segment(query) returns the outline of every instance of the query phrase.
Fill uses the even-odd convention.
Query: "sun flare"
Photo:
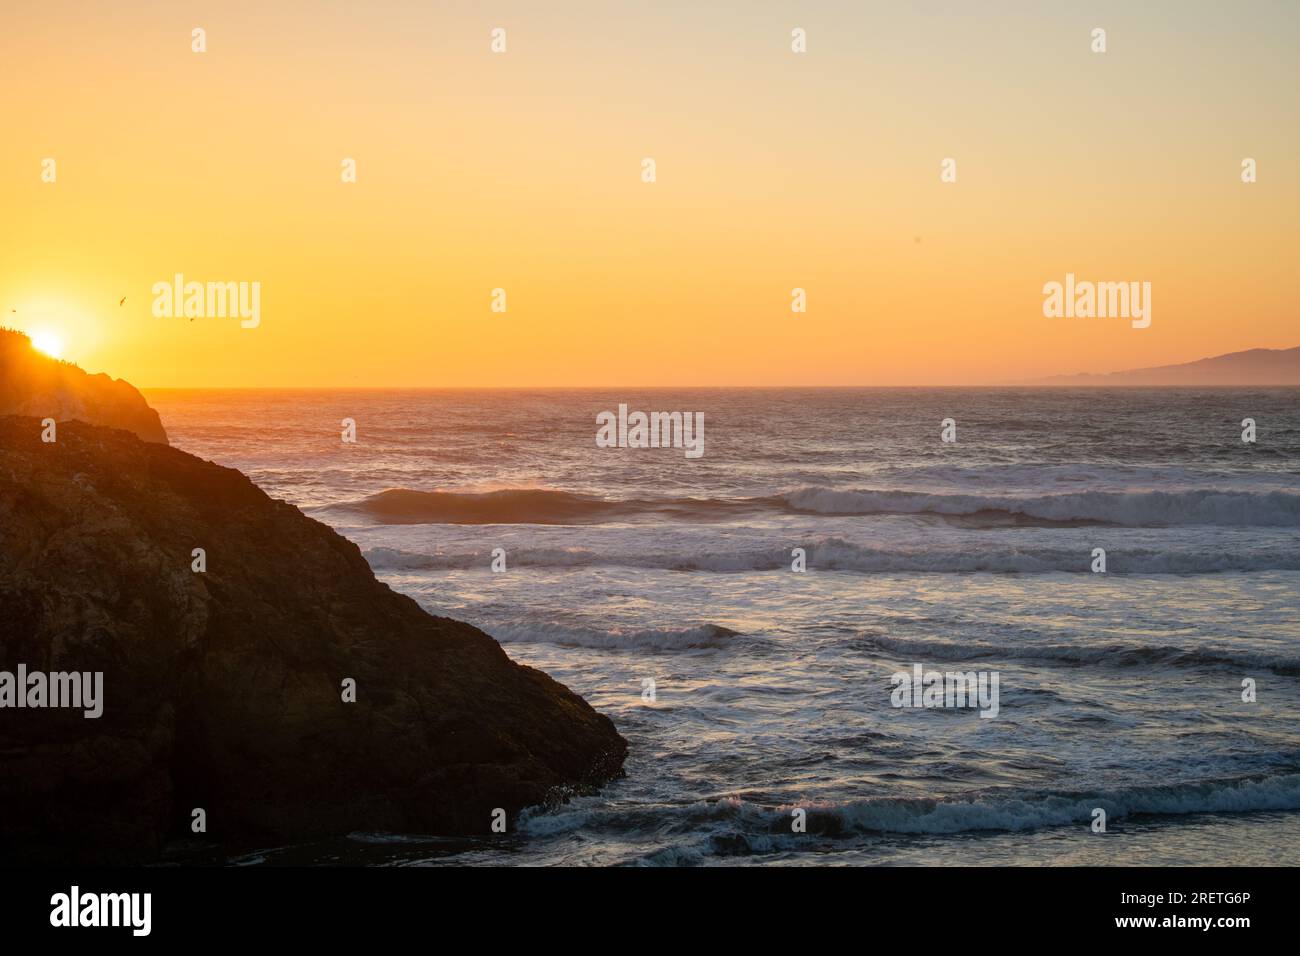
[[[53,358],[62,358],[64,346],[61,336],[51,331],[43,330],[33,333],[30,337],[33,348]]]

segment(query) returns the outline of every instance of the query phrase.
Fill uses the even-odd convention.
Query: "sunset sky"
[[[1,15],[0,324],[62,338],[65,358],[144,386],[832,385],[973,384],[1186,361],[1235,349],[1300,346],[1294,273],[1300,254],[1300,87],[1295,66],[1300,3],[673,2],[143,3],[128,11],[110,4],[6,0]],[[1152,327],[1136,331],[1123,319],[1044,319],[1042,285],[1072,272],[1082,279],[1151,282]],[[261,326],[242,330],[237,318],[154,318],[151,286],[178,273],[197,281],[261,282]],[[808,313],[790,312],[791,288],[807,289]],[[492,28],[507,29],[508,53],[490,52]],[[1242,158],[1257,159],[1259,182],[1241,183]],[[808,53],[790,52],[792,28],[807,30]],[[1107,29],[1107,53],[1090,51],[1092,28]],[[957,159],[957,183],[939,181],[944,157]],[[191,53],[192,28],[207,30],[207,53]],[[340,182],[343,158],[356,158],[357,183]],[[657,183],[641,182],[642,157],[656,159]],[[495,287],[507,291],[508,313],[489,310]],[[57,182],[41,181],[43,158],[56,160]]]

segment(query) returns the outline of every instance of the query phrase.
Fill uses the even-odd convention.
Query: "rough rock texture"
[[[0,415],[31,415],[39,419],[52,418],[58,423],[75,420],[129,430],[147,441],[167,444],[167,437],[158,415],[132,385],[104,374],[90,375],[74,364],[59,361],[34,351],[27,336],[12,330],[0,329]]]
[[[0,861],[123,861],[153,859],[168,836],[188,836],[191,809],[206,810],[209,838],[233,845],[267,844],[364,830],[430,833],[488,833],[494,807],[516,811],[618,775],[627,746],[610,721],[544,673],[512,663],[494,640],[472,626],[429,614],[376,579],[356,546],[284,502],[272,500],[241,474],[123,431],[72,422],[60,426],[56,444],[41,443],[37,418],[0,417],[0,670],[104,670],[104,716],[86,720],[79,711],[0,708]],[[206,549],[207,573],[191,571],[193,548]],[[357,703],[341,701],[341,681],[356,679]]]

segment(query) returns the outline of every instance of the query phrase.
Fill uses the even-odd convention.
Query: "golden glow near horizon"
[[[46,330],[37,330],[30,335],[30,340],[34,349],[54,358],[63,358],[63,341],[56,333]]]
[[[972,384],[1174,363],[1246,348],[1300,346],[1292,273],[1300,255],[1300,99],[1294,74],[1300,4],[1096,3],[1075,11],[1035,2],[727,5],[503,2],[486,11],[473,4],[153,4],[130,10],[53,0],[8,0],[0,45],[7,147],[0,156],[0,303],[7,325],[62,337],[67,359],[143,386],[354,386]],[[1043,286],[1072,275],[1091,282],[1150,282],[1153,320],[1143,329],[1123,319],[1043,316]],[[239,320],[240,291],[261,296],[255,327]],[[507,28],[507,52],[492,53],[492,29]],[[1096,26],[1108,30],[1105,54],[1090,49]],[[807,312],[790,311],[794,288],[806,290]],[[806,30],[807,53],[791,50],[793,28]],[[1257,182],[1242,183],[1241,162],[1257,161]],[[656,181],[642,181],[643,158],[655,159]],[[955,159],[956,182],[940,179],[944,159]],[[506,290],[507,311],[493,311],[494,289]],[[194,28],[204,29],[204,53],[192,52]]]

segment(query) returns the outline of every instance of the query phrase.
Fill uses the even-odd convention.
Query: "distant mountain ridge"
[[[1024,383],[1032,385],[1109,386],[1300,386],[1300,347],[1286,349],[1269,349],[1259,348],[1229,353],[1185,363],[1128,370],[1104,374],[1084,373],[1035,379]]]

